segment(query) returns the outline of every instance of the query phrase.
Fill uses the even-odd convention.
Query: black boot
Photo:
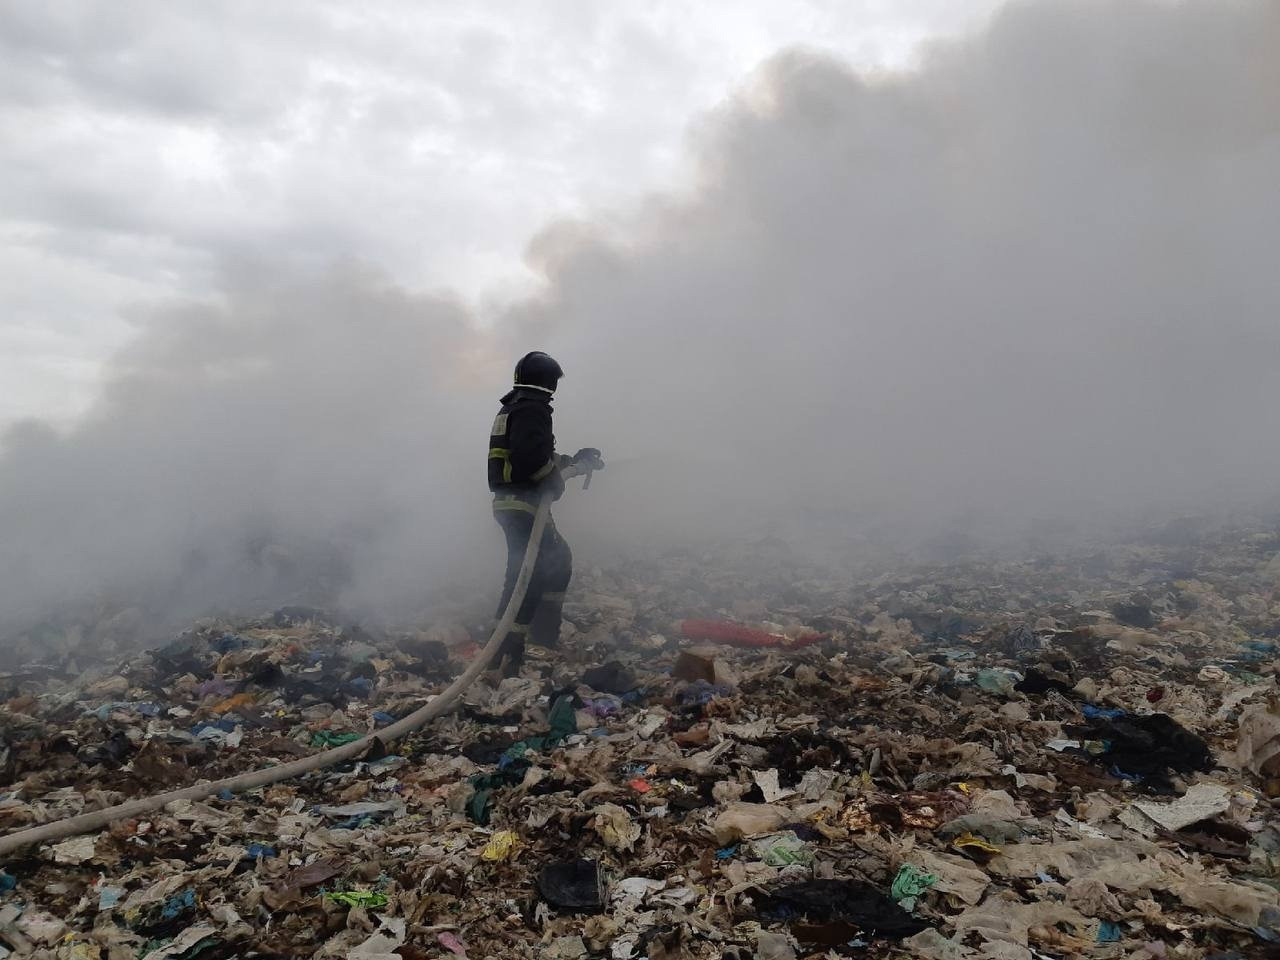
[[[511,631],[507,635],[495,658],[494,671],[504,678],[518,676],[524,662],[527,627],[523,628],[518,626]]]
[[[561,628],[564,593],[545,593],[535,611],[530,627],[529,639],[533,643],[544,648],[554,648],[558,646]]]

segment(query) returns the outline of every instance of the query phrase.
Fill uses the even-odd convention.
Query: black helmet
[[[514,375],[515,386],[533,387],[553,394],[559,381],[564,375],[562,368],[554,359],[544,352],[537,351],[526,354],[516,365]]]

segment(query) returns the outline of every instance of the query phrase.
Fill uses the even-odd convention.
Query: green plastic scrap
[[[311,746],[330,748],[344,745],[360,739],[362,734],[349,732],[320,731],[312,733]]]
[[[909,864],[903,864],[894,879],[891,888],[891,895],[904,909],[909,911],[914,909],[916,899],[939,881],[937,876],[924,872]]]
[[[374,908],[387,906],[389,901],[385,894],[370,891],[354,890],[352,891],[340,891],[328,893],[324,895],[332,901],[350,907]]]
[[[572,696],[562,695],[553,704],[548,717],[550,729],[546,735],[534,736],[512,744],[499,759],[498,769],[495,773],[474,775],[469,781],[475,791],[468,805],[468,817],[479,825],[488,825],[495,790],[522,783],[530,762],[524,758],[529,751],[542,752],[560,746],[568,737],[577,733],[577,723]]]
[[[562,740],[577,733],[576,713],[573,707],[572,697],[563,695],[555,701],[549,714],[550,737],[558,741]]]
[[[794,865],[806,865],[813,862],[814,854],[807,844],[793,832],[788,831],[760,838],[751,842],[752,850],[766,865],[778,867]]]
[[[476,789],[468,804],[468,814],[472,821],[481,825],[488,825],[490,817],[489,808],[493,794],[493,789],[480,787]]]
[[[1021,677],[1012,671],[998,668],[984,668],[977,673],[975,681],[977,686],[986,691],[1011,696],[1014,692],[1014,685]]]

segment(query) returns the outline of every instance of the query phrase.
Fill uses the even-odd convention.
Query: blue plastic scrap
[[[1097,937],[1097,942],[1102,943],[1111,943],[1120,942],[1123,938],[1122,931],[1118,925],[1109,921],[1102,921],[1100,924]]]
[[[356,677],[347,682],[347,688],[356,696],[360,698],[367,698],[373,689],[373,681],[366,677]]]
[[[225,633],[221,636],[210,641],[211,648],[217,652],[223,654],[242,649],[246,646],[246,641],[239,636],[231,633]]]
[[[1088,704],[1081,705],[1081,712],[1086,718],[1093,719],[1104,719],[1113,720],[1122,718],[1127,715],[1125,710],[1117,708],[1101,708]]]
[[[724,685],[714,685],[703,679],[699,679],[677,693],[677,698],[682,706],[700,706],[705,705],[718,697],[726,697],[732,693],[732,689]]]
[[[165,903],[161,913],[162,919],[169,920],[175,919],[184,914],[195,909],[196,903],[196,893],[194,889],[187,889],[169,898]]]
[[[198,737],[204,732],[210,730],[214,730],[226,733],[233,733],[238,725],[236,720],[228,718],[223,718],[213,722],[202,722],[192,727],[190,730],[191,735]]]

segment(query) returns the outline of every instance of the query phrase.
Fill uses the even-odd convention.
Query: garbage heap
[[[1154,539],[1073,556],[1012,562],[985,558],[884,569],[800,559],[774,540],[708,554],[672,554],[580,576],[561,649],[535,652],[521,677],[474,685],[457,711],[414,737],[343,766],[244,795],[172,804],[160,814],[23,851],[0,871],[0,955],[112,960],[237,957],[466,958],[675,958],[992,957],[1228,958],[1274,955],[1280,927],[1280,706],[1275,677],[1280,618],[1276,531],[1247,527],[1170,545]],[[366,632],[314,611],[284,611],[260,620],[200,624],[170,644],[118,662],[93,664],[91,650],[32,664],[2,677],[0,829],[8,832],[134,798],[303,756],[373,732],[427,702],[474,656],[484,624],[439,623],[424,631]]]

